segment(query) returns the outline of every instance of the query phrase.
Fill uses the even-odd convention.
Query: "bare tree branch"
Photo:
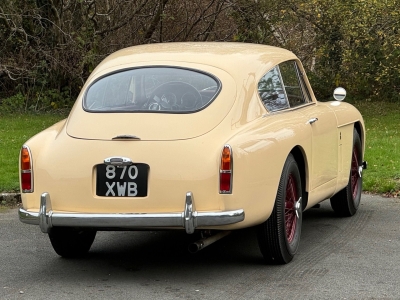
[[[123,27],[133,20],[141,10],[147,3],[147,1],[145,0],[143,1],[141,1],[140,5],[137,7],[135,11],[129,13],[130,17],[124,20],[123,19],[121,23],[117,24],[113,27],[105,29],[100,31],[96,31],[95,34],[95,35],[102,36],[102,37],[106,34],[113,32]]]
[[[164,7],[165,7],[169,0],[160,0],[160,4],[159,5],[156,13],[153,19],[144,36],[145,41],[146,40],[149,40],[152,36],[155,30],[161,19],[161,15],[163,11]]]

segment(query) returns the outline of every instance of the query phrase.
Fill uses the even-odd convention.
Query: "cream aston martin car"
[[[165,43],[130,47],[114,53],[101,62],[87,80],[68,118],[39,133],[23,145],[20,156],[20,185],[23,205],[19,210],[19,218],[23,223],[39,225],[42,232],[47,233],[55,252],[64,257],[76,257],[88,253],[98,230],[185,230],[187,234],[201,233],[202,238],[188,247],[193,253],[234,230],[256,226],[260,250],[267,263],[282,264],[291,262],[300,244],[302,212],[329,198],[333,209],[339,216],[353,216],[358,209],[362,190],[362,172],[366,165],[363,159],[365,144],[365,131],[362,116],[352,105],[342,102],[347,92],[341,87],[334,91],[335,101],[321,103],[316,100],[300,61],[292,52],[271,46],[240,43]]]

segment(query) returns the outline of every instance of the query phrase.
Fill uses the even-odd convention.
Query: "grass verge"
[[[60,120],[66,117],[67,113],[54,113],[50,114],[4,114],[0,115],[0,192],[19,192],[19,178],[18,169],[19,153],[22,145],[32,136]]]
[[[366,102],[357,102],[353,104],[359,109],[363,116],[366,128],[367,139],[365,155],[365,159],[368,163],[368,169],[364,171],[363,184],[363,190],[375,193],[382,193],[388,196],[400,196],[400,107],[399,103],[374,102],[364,101]]]

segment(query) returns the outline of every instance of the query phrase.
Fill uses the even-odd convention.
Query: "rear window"
[[[151,67],[126,70],[108,75],[99,79],[89,87],[84,98],[83,107],[86,111],[93,112],[153,112],[186,113],[199,111],[209,105],[217,95],[221,87],[219,80],[212,76],[198,71],[186,69],[167,67]]]

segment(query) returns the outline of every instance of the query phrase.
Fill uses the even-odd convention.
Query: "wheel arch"
[[[360,121],[354,123],[354,128],[358,133],[361,141],[362,149],[366,149],[365,148],[365,134],[364,127],[361,123]],[[364,154],[364,150],[363,151]]]
[[[298,166],[302,183],[302,193],[303,191],[302,207],[303,211],[307,206],[308,202],[308,175],[309,173],[306,155],[303,148],[299,146],[297,146],[292,149],[290,153],[293,155],[296,162]]]

